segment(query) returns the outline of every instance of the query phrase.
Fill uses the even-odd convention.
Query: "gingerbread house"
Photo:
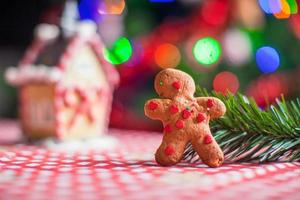
[[[78,23],[73,34],[64,35],[59,27],[47,24],[42,24],[37,27],[34,41],[25,54],[23,58],[18,66],[9,68],[6,72],[6,79],[11,84],[19,87],[20,116],[22,128],[25,134],[31,138],[35,138],[56,137],[61,139],[85,138],[99,135],[106,132],[108,125],[114,88],[116,87],[119,81],[119,75],[113,66],[104,60],[103,49],[103,45],[96,30],[97,26],[91,21]]]

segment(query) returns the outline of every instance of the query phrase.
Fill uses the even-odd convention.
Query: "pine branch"
[[[282,96],[282,100],[277,100],[275,105],[271,105],[264,110],[260,109],[254,100],[246,97],[241,94],[234,95],[230,94],[226,95],[227,96],[213,92],[210,95],[205,89],[197,88],[197,96],[214,96],[220,98],[225,104],[227,108],[226,115],[222,118],[210,122],[211,127],[214,137],[220,145],[224,152],[226,160],[231,162],[236,161],[253,161],[260,162],[283,161],[300,161],[300,100],[298,99],[287,102]],[[189,143],[184,155],[184,160],[194,162],[198,160],[198,156]]]

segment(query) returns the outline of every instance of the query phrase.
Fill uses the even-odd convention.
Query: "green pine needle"
[[[298,99],[287,102],[282,96],[281,100],[277,100],[275,105],[271,105],[265,110],[260,109],[252,98],[248,98],[241,94],[234,95],[230,94],[225,96],[216,92],[208,93],[205,89],[197,88],[197,96],[215,96],[222,100],[226,106],[227,111],[224,117],[210,122],[211,128],[214,136],[224,152],[226,160],[231,162],[236,161],[252,161],[261,162],[284,161],[300,161],[300,100]],[[197,154],[189,143],[184,155],[184,160],[192,162],[199,160]]]

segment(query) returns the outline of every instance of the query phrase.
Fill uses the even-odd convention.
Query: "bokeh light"
[[[268,0],[259,0],[259,4],[262,10],[267,14],[272,14],[272,12],[270,8]]]
[[[213,89],[218,92],[220,92],[224,94],[227,94],[228,92],[233,93],[233,94],[237,92],[239,88],[239,81],[236,75],[232,73],[227,71],[223,71],[223,72],[218,73],[215,77],[213,81]]]
[[[283,94],[286,94],[288,91],[288,83],[286,77],[281,75],[276,74],[273,74],[269,75],[264,75],[255,80],[250,83],[247,89],[247,94],[255,99],[259,106],[264,107],[271,103],[272,103]]]
[[[118,39],[124,35],[124,22],[123,24],[124,16],[122,15],[102,15],[101,23],[98,24],[98,29],[101,36],[102,41],[108,46],[112,46],[115,42]]]
[[[98,13],[97,9],[99,5],[99,1],[97,0],[81,0],[79,5],[78,6],[79,13],[81,21],[82,20],[92,20],[98,22],[100,19],[99,13]]]
[[[287,0],[287,2],[289,5],[290,9],[290,13],[293,14],[297,14],[298,12],[298,5],[296,0]]]
[[[262,10],[267,14],[273,14],[275,18],[280,19],[284,19],[289,18],[291,14],[295,14],[298,13],[298,5],[296,0],[259,0],[259,4]]]
[[[125,5],[125,0],[102,0],[98,8],[98,12],[101,14],[105,14],[120,15],[124,11]]]
[[[195,45],[194,44],[193,53],[195,58],[200,64],[207,65],[213,64],[217,62],[220,58],[221,54],[221,46],[218,41],[210,37],[206,37],[197,41]]]
[[[132,47],[130,42],[127,38],[123,37],[121,37],[116,41],[110,49],[106,48],[103,48],[103,50],[104,58],[109,62],[113,64],[121,64],[129,60],[132,54]]]
[[[275,14],[281,12],[281,0],[268,0],[269,7],[272,14]]]
[[[168,43],[164,43],[164,44],[159,45],[155,51],[155,61],[158,66],[162,68],[175,68],[179,63],[181,59],[181,55],[180,52],[176,46],[172,44]]]
[[[245,1],[243,0],[241,1],[236,1],[236,3],[234,11],[234,15],[237,21],[236,23],[240,24],[239,28],[240,27],[243,27],[249,30],[260,30],[265,26],[265,22],[266,20],[264,15],[261,11],[260,7],[257,1],[258,0],[249,0]]]
[[[207,36],[207,34],[205,34],[197,32],[190,36],[186,41],[184,47],[185,57],[187,62],[187,66],[198,72],[205,73],[207,73],[214,70],[219,65],[214,64],[210,65],[206,65],[200,64],[198,60],[197,61],[194,55],[194,48],[197,41],[199,41],[199,38],[203,38]]]
[[[201,13],[206,23],[217,26],[218,25],[222,25],[226,23],[229,10],[228,4],[224,1],[216,0],[211,0],[209,1],[205,1],[203,2],[203,6],[201,10]]]
[[[278,53],[274,48],[267,46],[259,48],[256,52],[256,61],[257,65],[261,72],[266,73],[271,73],[275,71],[276,71],[280,64],[280,58]]]
[[[293,32],[296,37],[298,37],[299,40],[300,38],[300,15],[295,15],[293,16],[292,16],[289,22],[290,22],[290,25]]]
[[[230,64],[235,66],[239,66],[247,62],[251,57],[251,50],[252,48],[251,41],[248,35],[244,32],[238,29],[231,29],[226,32],[224,36],[223,45],[224,53],[224,57]]]
[[[289,18],[291,13],[289,4],[288,4],[286,0],[280,0],[281,8],[280,12],[278,13],[274,13],[274,16],[278,19],[284,19]]]

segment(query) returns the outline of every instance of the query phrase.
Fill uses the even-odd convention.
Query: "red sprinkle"
[[[198,114],[196,119],[198,123],[200,123],[204,121],[205,119],[205,115],[202,113],[200,113]]]
[[[179,90],[181,86],[179,81],[176,81],[172,83],[172,85],[175,89]]]
[[[178,112],[179,112],[179,108],[175,105],[171,105],[170,110],[171,113],[174,114]]]
[[[204,138],[204,142],[203,140],[204,144],[209,144],[213,142],[212,136],[208,135],[207,134]]]
[[[170,124],[167,124],[164,128],[164,132],[167,133],[168,133],[172,132],[172,128]]]
[[[150,110],[154,110],[157,109],[158,105],[156,102],[150,101],[149,105],[148,103],[148,107]]]
[[[207,102],[207,107],[210,108],[214,106],[214,103],[212,99],[208,99]]]
[[[185,128],[183,127],[185,126],[183,120],[177,120],[177,123],[176,121],[175,126],[179,129]]]
[[[190,117],[191,116],[191,112],[187,110],[184,110],[182,113],[183,120],[184,119],[186,119]]]
[[[175,150],[173,146],[169,145],[168,145],[165,150],[165,154],[168,156],[169,156],[175,153]]]

